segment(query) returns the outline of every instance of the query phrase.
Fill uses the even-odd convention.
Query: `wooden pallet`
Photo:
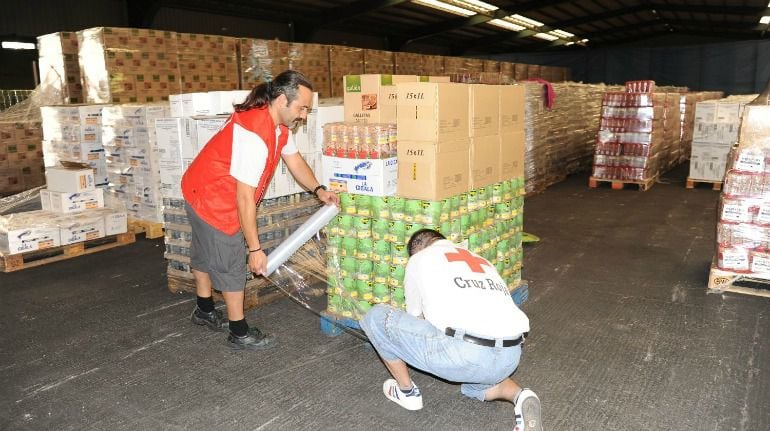
[[[593,177],[589,177],[589,182],[588,184],[590,188],[597,188],[602,183],[610,183],[613,190],[621,190],[625,188],[626,185],[637,186],[639,191],[647,191],[657,182],[657,176],[652,178],[640,181],[632,180],[626,180],[606,179]]]
[[[145,233],[145,239],[152,239],[164,237],[163,223],[157,222],[152,222],[139,219],[129,218],[128,223],[128,230],[136,234]]]
[[[717,181],[703,180],[695,179],[688,177],[686,181],[686,188],[691,189],[695,188],[699,184],[710,184],[710,186],[713,190],[720,191],[722,186],[722,181]]]
[[[328,311],[320,312],[320,326],[321,332],[325,335],[332,337],[338,336],[343,333],[346,329],[357,330],[361,330],[359,321],[352,318],[339,315]],[[522,280],[516,288],[511,290],[511,296],[519,307],[528,299],[528,281]]]
[[[770,298],[770,277],[759,277],[755,274],[747,274],[724,270],[717,268],[715,264],[712,264],[709,276],[707,292],[720,294],[726,292],[731,292],[749,295],[760,296]]]
[[[0,271],[7,273],[43,265],[68,259],[83,255],[94,253],[124,245],[130,244],[135,242],[135,236],[133,232],[127,232],[127,233],[110,236],[82,242],[23,253],[10,255],[0,255]]]
[[[247,310],[258,307],[283,297],[285,296],[280,290],[264,278],[260,277],[247,281],[244,293],[244,309]],[[195,282],[190,273],[168,268],[167,273],[169,290],[173,293],[188,293],[195,294]],[[224,301],[220,292],[215,291],[213,296],[215,301]]]

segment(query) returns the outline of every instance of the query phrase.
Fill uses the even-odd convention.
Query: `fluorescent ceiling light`
[[[463,8],[437,0],[413,0],[413,3],[419,4],[425,6],[444,11],[450,13],[463,16],[470,16],[478,14],[474,11]]]
[[[569,46],[575,44],[575,42],[569,41],[571,42],[567,42],[566,41],[565,46]]]
[[[549,41],[553,41],[559,39],[558,37],[550,34],[544,33],[538,33],[531,36]]]
[[[455,0],[452,2],[459,6],[463,6],[469,9],[478,10],[482,12],[490,12],[499,9],[498,7],[482,1],[476,0]]]
[[[590,40],[586,38],[579,41],[582,43],[586,43]]]
[[[551,34],[558,36],[562,38],[570,38],[576,36],[573,34],[562,30],[556,29],[557,30],[550,31]]]
[[[512,18],[525,24],[534,27],[540,27],[544,25],[543,23],[517,14],[515,14],[510,16],[510,18]]]
[[[526,29],[526,27],[507,21],[499,19],[495,19],[488,22],[488,24],[494,25],[501,28],[513,31],[521,31]]]
[[[3,41],[1,45],[3,49],[31,50],[37,49],[34,43],[27,42],[7,41]]]
[[[762,17],[761,17],[759,22],[762,24],[769,24],[770,22],[770,16],[764,16]]]

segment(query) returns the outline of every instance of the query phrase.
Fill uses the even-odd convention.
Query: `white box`
[[[105,236],[105,221],[102,215],[89,212],[63,217],[58,220],[62,245],[64,245],[91,240],[101,238]]]
[[[74,193],[87,191],[95,189],[95,181],[93,169],[88,168],[66,168],[62,166],[49,167],[46,171],[46,180],[48,190],[62,192],[69,192]]]
[[[731,146],[717,143],[693,141],[690,162],[690,169],[689,178],[694,180],[717,181],[723,181],[726,167],[728,154]]]
[[[61,245],[59,228],[55,225],[49,226],[48,222],[57,215],[46,211],[38,210],[26,212],[0,216],[0,251],[6,254],[13,254],[55,247]]]
[[[48,190],[40,190],[41,203],[43,210],[66,214],[104,207],[104,197],[102,189],[98,188],[94,190],[76,193],[67,193]]]
[[[344,121],[344,106],[341,99],[327,99],[325,100],[320,100],[312,115],[308,116],[307,127],[307,145],[304,151],[310,153],[321,152],[323,149],[323,125],[330,123]],[[304,150],[299,148],[301,152]]]
[[[335,191],[374,196],[389,196],[396,194],[398,167],[397,158],[375,159],[354,159],[323,156],[323,177],[318,179],[331,190]]]
[[[102,212],[104,218],[105,228],[105,236],[127,233],[127,215],[125,211],[120,211],[112,209],[108,209]]]
[[[219,104],[218,100],[215,101],[213,96],[208,93],[199,92],[197,93],[186,93],[181,95],[182,105],[182,112],[184,117],[201,116],[215,115]]]
[[[233,90],[229,91],[218,91],[210,92],[214,105],[213,114],[229,114],[234,112],[234,105],[243,103],[250,92],[250,90]]]

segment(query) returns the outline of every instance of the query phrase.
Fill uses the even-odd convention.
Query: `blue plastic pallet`
[[[337,316],[325,311],[321,313],[320,324],[320,328],[323,334],[332,337],[339,336],[344,330],[346,328],[357,330],[361,330],[359,322],[355,319]],[[528,284],[526,281],[522,280],[519,286],[510,294],[517,306],[520,306],[528,300]]]

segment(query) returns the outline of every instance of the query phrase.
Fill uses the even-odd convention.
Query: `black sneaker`
[[[229,328],[229,321],[220,310],[214,310],[208,313],[203,312],[198,306],[196,306],[191,316],[191,322],[197,325],[205,326],[214,331],[223,332]]]
[[[277,343],[274,336],[263,334],[258,328],[250,328],[246,336],[236,336],[231,331],[226,341],[232,349],[247,350],[265,350],[273,348]]]

